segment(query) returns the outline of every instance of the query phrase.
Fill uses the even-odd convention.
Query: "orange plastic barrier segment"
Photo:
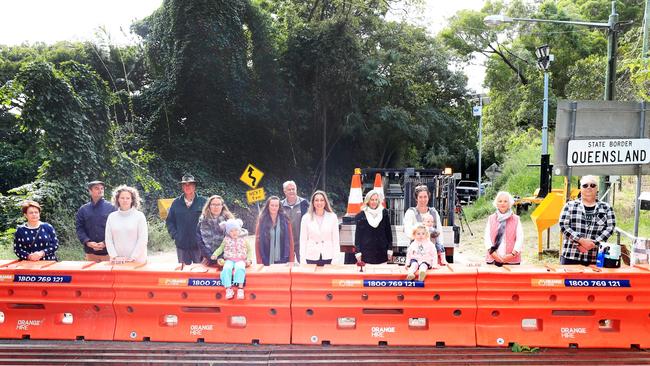
[[[246,269],[245,299],[226,300],[218,270],[200,265],[184,266],[176,264],[148,264],[137,268],[114,268],[115,278],[115,310],[117,317],[115,340],[141,341],[145,340],[156,341],[244,343],[289,344],[291,327],[290,308],[290,284],[289,265],[260,266],[254,265]]]
[[[7,266],[21,261],[19,260],[15,259],[17,260],[0,260],[0,268],[3,268]]]
[[[643,348],[650,347],[650,277],[647,271],[637,268],[612,269],[577,266],[549,266],[545,267],[523,266],[479,268],[477,282],[478,287],[476,328],[477,344],[481,346],[507,346],[514,342],[530,346],[555,347],[584,347],[629,348],[632,344]]]
[[[0,265],[0,338],[22,338],[76,340],[80,339],[95,340],[112,340],[115,326],[115,316],[112,305],[113,299],[112,285],[113,277],[110,268],[101,268],[93,262],[15,261]]]
[[[330,266],[320,267],[305,265],[292,268],[292,344],[323,344],[375,345],[379,344],[398,345],[427,345],[476,346],[474,324],[476,313],[476,269],[451,265],[437,270],[429,270],[425,281],[407,281],[404,268],[392,265],[378,266],[366,265],[363,273],[355,266]]]

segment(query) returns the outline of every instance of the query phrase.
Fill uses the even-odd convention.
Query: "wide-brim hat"
[[[196,184],[197,182],[192,174],[186,174],[184,175],[183,175],[181,180],[179,183],[179,184],[192,183]]]
[[[94,186],[97,185],[103,185],[101,186],[105,187],[105,183],[103,181],[97,180],[92,181],[87,183],[87,188],[90,189]]]

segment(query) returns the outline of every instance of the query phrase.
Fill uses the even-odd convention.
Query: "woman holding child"
[[[425,224],[430,234],[430,239],[436,245],[437,259],[441,265],[447,265],[443,241],[441,233],[442,225],[440,216],[436,209],[428,206],[430,194],[427,185],[420,185],[415,187],[415,192],[416,206],[410,208],[405,212],[403,222],[404,231],[409,239],[414,240],[414,229],[421,224]]]

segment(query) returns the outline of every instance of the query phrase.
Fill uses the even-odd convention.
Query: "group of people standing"
[[[616,225],[616,217],[613,209],[608,203],[598,200],[598,177],[591,175],[582,176],[579,182],[580,192],[577,198],[565,203],[559,221],[560,230],[563,235],[560,257],[560,263],[566,265],[578,264],[586,266],[596,264],[597,256],[601,244],[605,243],[613,233]],[[520,264],[523,244],[523,231],[520,218],[511,211],[515,199],[507,192],[502,192],[497,193],[493,203],[497,211],[489,216],[485,229],[484,240],[487,251],[486,263],[500,266],[504,264]]]
[[[275,195],[268,198],[258,218],[255,233],[255,255],[257,263],[265,265],[294,262],[322,265],[332,263],[340,251],[338,221],[325,191],[316,190],[308,201],[298,195],[295,181],[288,181],[283,184],[284,200]],[[240,220],[235,219],[221,196],[213,195],[206,199],[196,193],[197,182],[192,175],[184,175],[180,183],[183,193],[173,201],[166,219],[167,230],[175,242],[179,263],[217,265],[220,259],[234,271],[237,286],[243,284],[242,265],[252,263],[252,251],[238,244],[238,240],[226,240],[230,235],[234,239],[248,235]],[[148,228],[144,214],[140,210],[140,196],[135,188],[122,185],[113,190],[112,204],[104,200],[105,182],[93,181],[88,184],[90,200],[79,209],[76,215],[76,229],[78,238],[83,245],[86,260],[145,263],[147,259]],[[580,197],[565,204],[559,222],[563,238],[560,260],[562,264],[595,264],[599,243],[604,243],[613,233],[616,221],[613,209],[597,198],[597,177],[589,175],[580,179]],[[428,206],[430,193],[425,185],[415,187],[416,206],[408,209],[404,215],[404,231],[413,242],[407,251],[407,269],[410,277],[427,269],[446,264],[440,216],[434,208]],[[373,189],[366,194],[361,211],[356,217],[355,247],[357,263],[381,264],[392,260],[393,234],[381,192]],[[514,199],[507,191],[497,192],[493,204],[496,210],[487,220],[484,236],[487,263],[497,265],[522,263],[523,233],[521,221],[512,211]],[[14,251],[18,258],[25,260],[57,260],[58,240],[53,226],[40,220],[41,207],[36,201],[24,201],[21,210],[27,222],[17,228],[14,239]]]
[[[88,184],[89,193],[91,200],[79,209],[76,215],[76,230],[78,238],[83,245],[86,260],[95,261],[111,260],[115,262],[146,262],[147,254],[148,230],[146,219],[143,213],[139,210],[140,204],[140,197],[138,191],[134,188],[123,185],[117,187],[113,193],[112,204],[104,200],[104,183],[100,181],[93,181]],[[41,205],[35,201],[29,200],[22,203],[22,212],[26,219],[26,223],[17,228],[14,238],[14,251],[18,258],[31,261],[46,260],[57,260],[56,253],[58,246],[58,240],[55,229],[48,223],[40,221]]]

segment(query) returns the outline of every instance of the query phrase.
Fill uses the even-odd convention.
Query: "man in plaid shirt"
[[[566,203],[562,212],[559,223],[563,238],[562,254],[560,260],[561,264],[580,264],[585,265],[595,264],[600,243],[607,241],[614,231],[616,221],[613,209],[606,203],[597,200],[598,177],[588,175],[581,178],[580,183],[580,198]]]

